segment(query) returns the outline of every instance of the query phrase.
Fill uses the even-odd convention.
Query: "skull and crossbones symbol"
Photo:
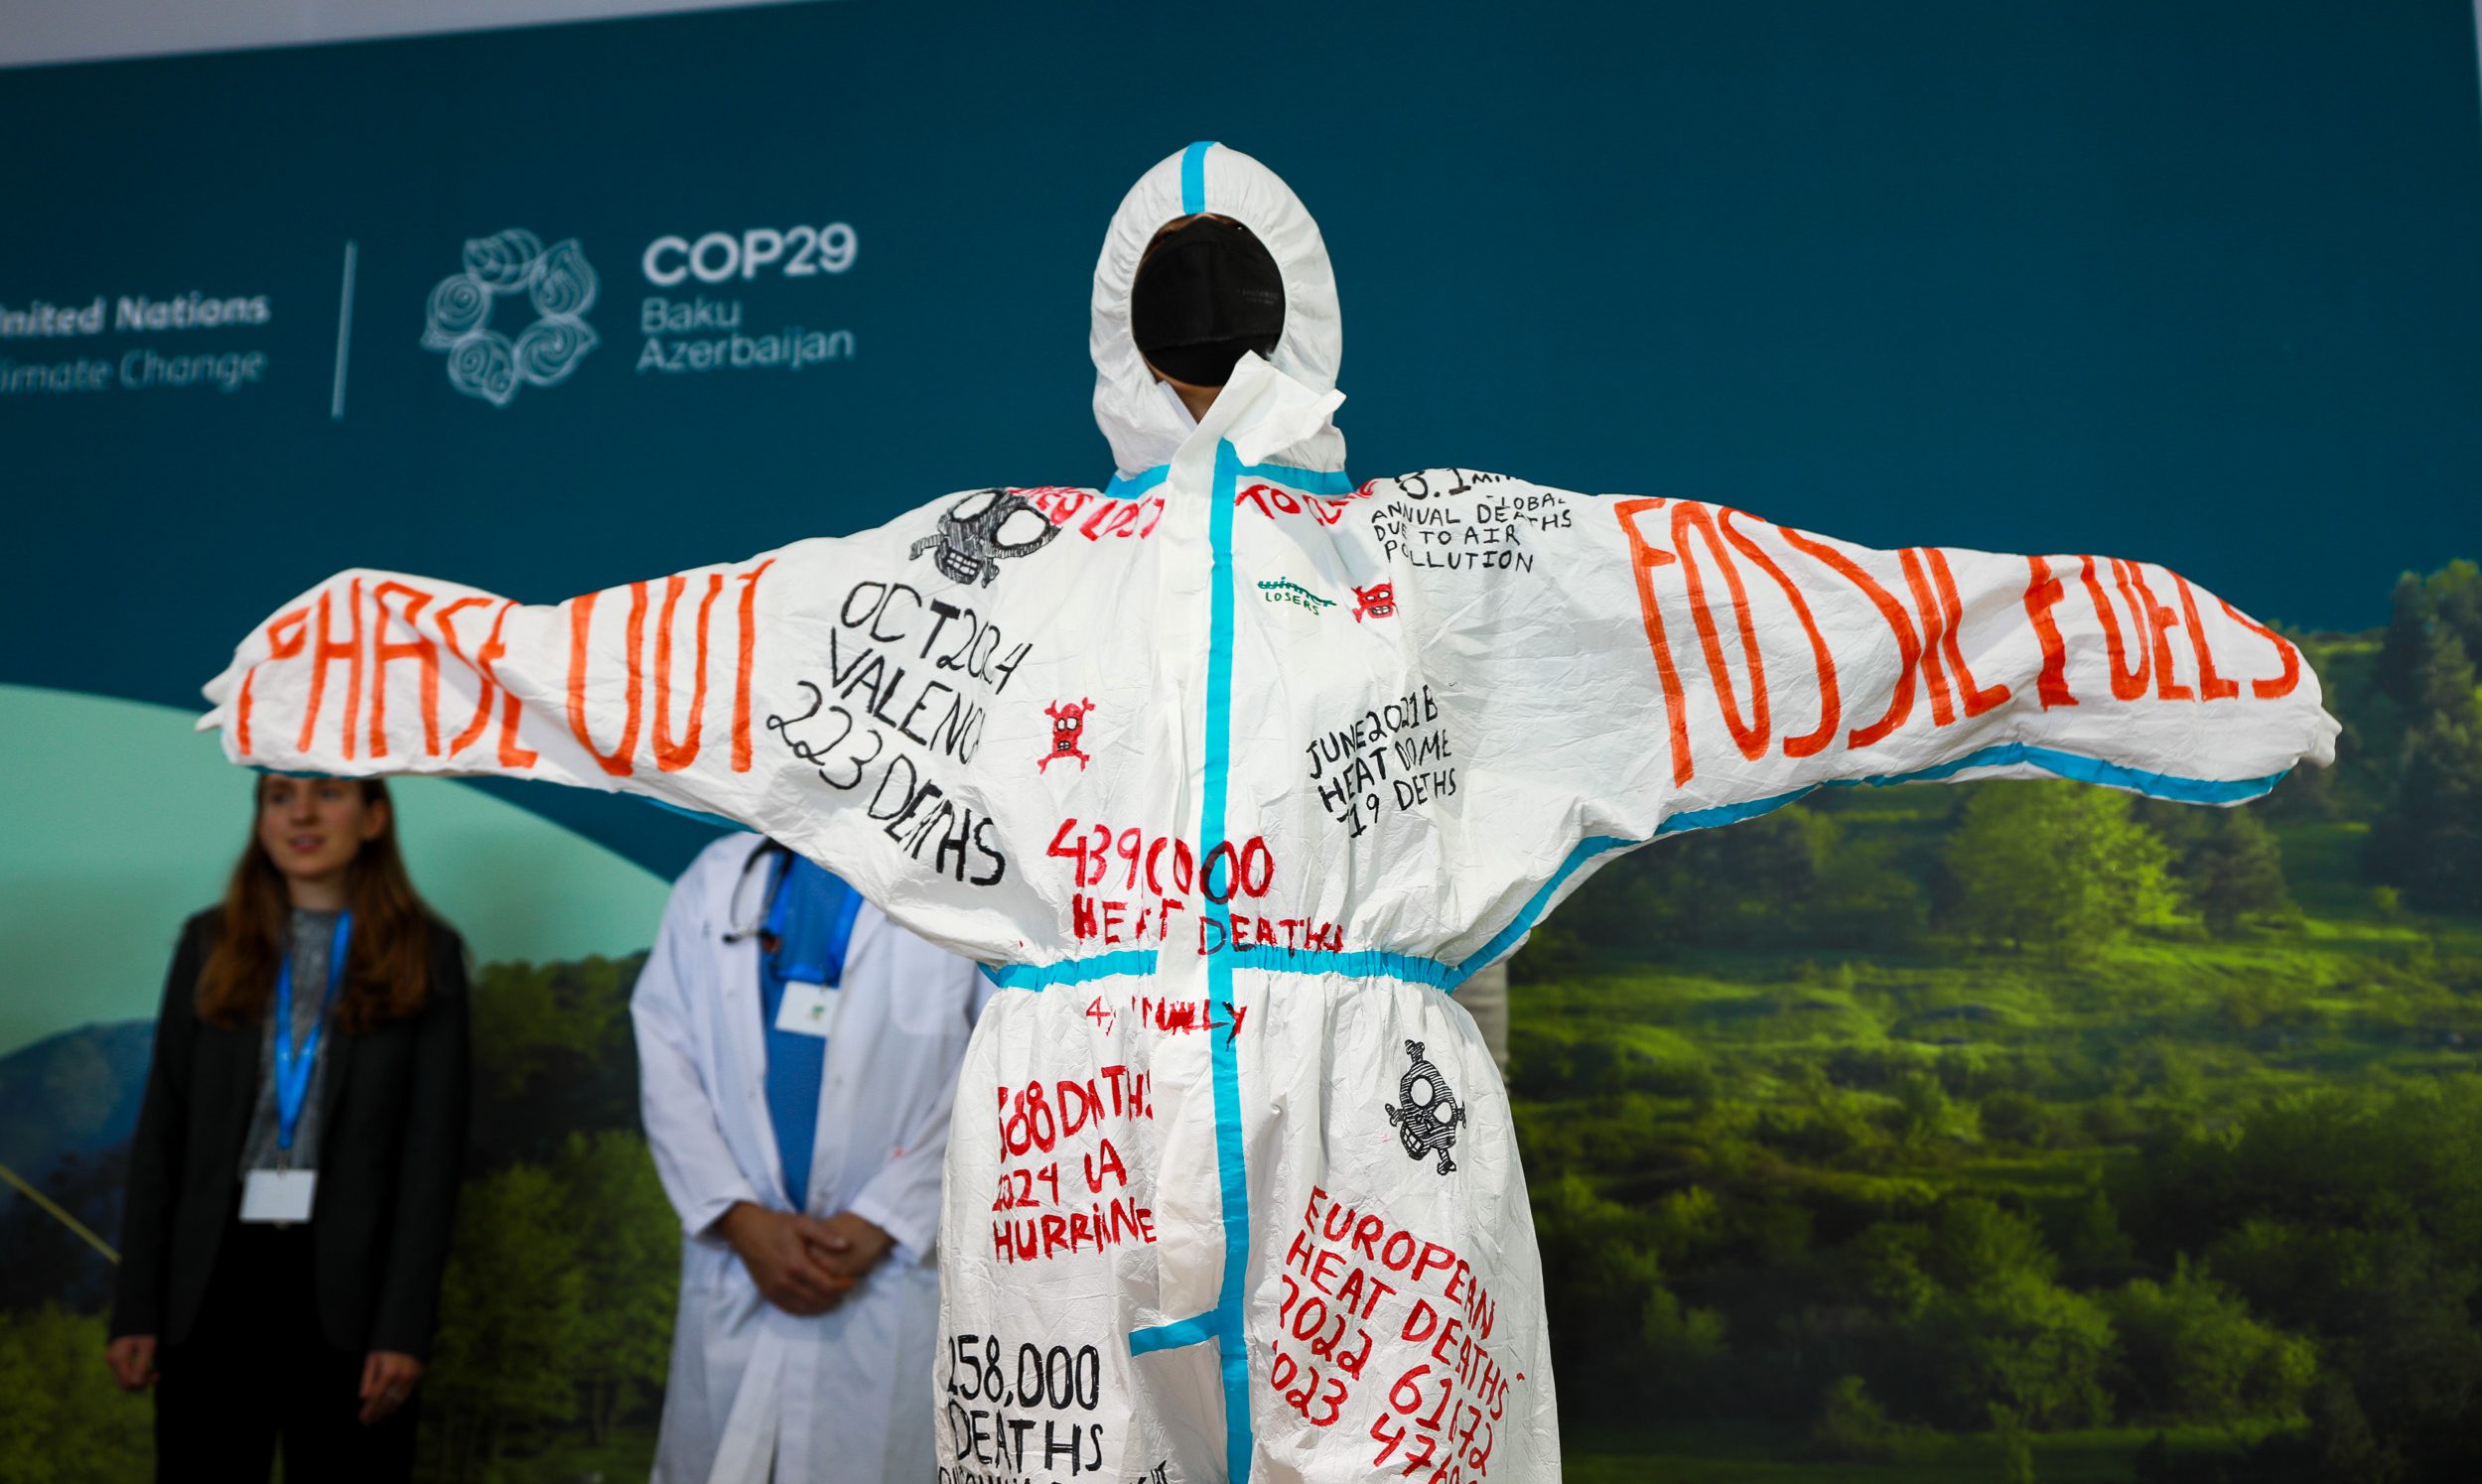
[[[1465,1109],[1445,1082],[1438,1068],[1425,1058],[1423,1042],[1409,1040],[1404,1043],[1412,1062],[1400,1080],[1400,1101],[1385,1111],[1409,1156],[1419,1162],[1427,1153],[1436,1153],[1439,1173],[1446,1174],[1457,1168],[1448,1151],[1455,1140],[1455,1130],[1465,1122]],[[1425,1098],[1416,1101],[1415,1088],[1424,1088]]]
[[[1077,758],[1082,773],[1090,759],[1080,747],[1086,718],[1095,707],[1091,700],[1081,698],[1081,702],[1068,704],[1054,703],[1045,706],[1045,714],[1052,719],[1051,749],[1037,761],[1038,771],[1045,771],[1050,761],[1068,757]]]
[[[909,555],[916,560],[929,550],[939,572],[960,584],[989,586],[998,574],[1000,560],[1026,556],[1049,543],[1061,531],[1019,491],[996,487],[972,492],[955,501],[939,518],[939,531],[913,542]],[[1001,532],[1015,516],[1027,515],[1039,525],[1039,534],[1012,543],[1001,539]]]
[[[1357,623],[1365,617],[1382,618],[1393,616],[1395,609],[1392,582],[1385,582],[1365,588],[1356,586],[1353,590],[1356,601],[1353,616]]]

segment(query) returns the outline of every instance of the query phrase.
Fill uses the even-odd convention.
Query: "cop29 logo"
[[[458,391],[504,408],[525,383],[548,387],[567,379],[599,338],[582,317],[596,302],[600,281],[573,237],[546,249],[534,233],[513,228],[464,243],[463,270],[441,281],[430,294],[422,345],[447,353],[447,378]],[[537,318],[513,336],[491,327],[495,306],[502,297],[525,294]]]

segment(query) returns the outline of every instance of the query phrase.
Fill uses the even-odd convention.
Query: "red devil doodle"
[[[1079,748],[1086,716],[1095,708],[1091,700],[1082,698],[1080,703],[1063,705],[1056,702],[1046,706],[1045,712],[1052,720],[1051,749],[1037,763],[1038,771],[1047,770],[1048,762],[1065,757],[1076,757],[1083,772],[1090,758]]]
[[[1395,609],[1392,583],[1381,583],[1367,588],[1354,587],[1356,602],[1353,616],[1357,623],[1365,617],[1382,618],[1393,616]]]

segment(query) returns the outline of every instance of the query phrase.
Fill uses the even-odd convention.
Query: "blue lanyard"
[[[335,929],[328,965],[326,992],[320,1014],[297,1045],[292,1035],[292,969],[289,951],[280,965],[275,988],[274,1081],[277,1105],[279,1148],[289,1151],[292,1147],[328,1015],[340,988],[349,944],[351,919],[349,911],[340,913]]]
[[[842,892],[824,949],[823,962],[816,965],[775,963],[778,975],[782,980],[840,987],[846,954],[862,902],[859,892],[831,874],[827,877]],[[764,928],[779,953],[783,947],[787,905],[783,888],[795,866],[789,856],[776,874]]]

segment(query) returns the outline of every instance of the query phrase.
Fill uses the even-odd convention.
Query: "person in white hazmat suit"
[[[2212,804],[2264,794],[2298,759],[2329,760],[2336,728],[2294,646],[2164,568],[2114,559],[1862,548],[1680,495],[1593,496],[1454,468],[1354,483],[1333,422],[1341,329],[1320,234],[1289,188],[1245,154],[1198,144],[1148,171],[1113,217],[1093,282],[1094,408],[1119,470],[1105,487],[1012,486],[942,497],[876,530],[534,607],[452,584],[357,570],[329,579],[250,633],[208,693],[230,756],[266,767],[502,773],[640,793],[741,820],[830,867],[912,931],[988,965],[1001,987],[970,1040],[949,1153],[935,1405],[942,1480],[1553,1480],[1561,1466],[1536,1245],[1504,1088],[1453,989],[1508,952],[1601,862],[1670,833],[1733,822],[1828,784],[2050,775]],[[1160,356],[1221,342],[1233,359],[1219,391],[1144,355],[1132,321],[1143,256],[1167,254],[1202,215],[1222,222],[1169,259],[1212,306],[1151,327]],[[1282,323],[1268,330],[1251,242],[1273,263]]]
[[[659,1174],[684,1228],[679,1306],[653,1479],[662,1484],[765,1484],[765,1480],[919,1481],[935,1475],[933,1424],[917,1404],[932,1375],[938,1292],[932,1262],[955,1079],[971,1027],[992,988],[973,964],[910,936],[826,872],[761,838],[738,833],[709,845],[677,882],[632,998],[645,1128]]]

